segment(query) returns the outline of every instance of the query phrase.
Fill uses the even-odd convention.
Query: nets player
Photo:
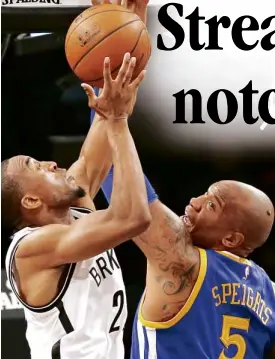
[[[127,125],[127,118],[131,110],[131,102],[144,75],[143,71],[135,81],[131,82],[131,77],[135,64],[135,59],[126,54],[121,68],[116,80],[112,80],[110,72],[110,62],[107,58],[104,65],[104,89],[100,96],[96,97],[93,92],[89,92],[89,103],[100,115],[90,130],[82,149],[79,160],[67,171],[57,167],[55,162],[40,162],[26,156],[17,156],[2,163],[2,216],[15,231],[6,258],[6,268],[9,282],[19,301],[23,304],[27,323],[27,338],[33,359],[120,359],[124,357],[122,337],[127,312],[123,280],[119,264],[112,248],[145,230],[151,221],[142,171],[136,150]],[[90,197],[95,195],[100,186],[100,182],[106,175],[106,168],[101,164],[100,156],[104,152],[104,148],[100,147],[102,132],[100,128],[103,124],[115,167],[113,195],[108,209],[91,213],[93,206]],[[88,86],[84,85],[86,91]]]

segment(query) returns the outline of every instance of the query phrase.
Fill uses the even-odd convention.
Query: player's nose
[[[53,172],[57,170],[58,167],[56,162],[54,162],[50,161],[52,162],[47,162],[46,165],[48,169],[48,170]]]
[[[199,197],[195,198],[193,198],[190,200],[190,204],[193,208],[195,211],[199,212],[201,208],[201,202]]]

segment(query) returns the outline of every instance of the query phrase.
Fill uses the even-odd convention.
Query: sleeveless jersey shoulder
[[[41,227],[26,227],[14,233],[11,237],[11,242],[7,252],[5,262],[5,267],[8,274],[8,269],[10,264],[11,258],[13,261],[13,258],[18,247],[20,243],[27,235],[40,228]],[[75,219],[78,219],[85,215],[92,213],[93,211],[90,209],[82,207],[71,207],[70,210]]]
[[[39,228],[40,227],[26,227],[14,233],[11,237],[11,242],[8,249],[6,256],[5,262],[5,266],[8,278],[9,278],[9,271],[11,262],[13,262],[14,256],[18,247],[20,243],[26,236]]]
[[[259,276],[263,279],[261,280],[262,284],[262,289],[263,299],[265,302],[266,306],[264,310],[263,311],[263,315],[265,316],[263,319],[270,333],[271,340],[271,344],[274,345],[275,343],[275,284],[270,278],[266,272],[260,266],[256,265],[259,272]]]
[[[137,312],[134,323],[132,345],[131,359],[150,358],[150,354],[159,359],[198,358],[230,358],[255,359],[262,358],[269,349],[274,341],[275,328],[274,319],[275,308],[274,293],[275,285],[271,281],[265,271],[252,261],[227,252],[200,249],[201,261],[201,267],[198,279],[189,298],[179,313],[169,321],[160,323],[148,322],[142,319],[141,311]]]
[[[6,268],[7,276],[13,291],[20,303],[26,308],[34,312],[41,313],[49,311],[58,305],[66,292],[69,285],[75,269],[76,265],[75,263],[71,263],[67,265],[62,276],[62,282],[59,286],[59,290],[55,298],[51,302],[44,306],[40,307],[34,307],[27,304],[21,297],[18,290],[15,279],[14,272],[14,261],[16,252],[22,240],[28,235],[34,231],[39,229],[41,227],[27,227],[22,229],[17,232],[11,237],[12,241],[8,250],[6,258]],[[93,211],[87,208],[79,207],[71,207],[70,210],[73,216],[76,220],[80,218],[85,215],[92,213]]]

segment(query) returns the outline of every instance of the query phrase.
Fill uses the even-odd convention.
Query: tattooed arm
[[[142,312],[143,318],[150,321],[161,322],[167,321],[173,318],[182,308],[186,302],[193,288],[199,273],[200,263],[199,251],[192,244],[189,236],[185,229],[183,220],[158,200],[155,200],[150,206],[152,220],[149,228],[138,237],[133,240],[144,253],[147,258],[146,294],[142,306]]]
[[[199,265],[199,256],[197,251],[192,244],[189,236],[185,229],[181,218],[158,200],[156,200],[150,205],[150,209],[152,216],[152,221],[150,227],[138,237],[133,240],[147,257],[150,274],[153,274],[156,282],[162,287],[163,292],[167,295],[174,295],[179,293],[192,284],[196,269]]]

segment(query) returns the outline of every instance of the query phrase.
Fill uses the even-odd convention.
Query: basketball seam
[[[89,16],[80,21],[72,31],[70,34],[69,38],[67,39],[65,39],[65,50],[67,46],[67,44],[70,38],[73,33],[81,23],[92,17],[97,15],[100,14],[108,12],[119,12],[128,13],[132,13],[132,11],[122,10],[118,10],[110,9],[112,10],[107,10],[95,13],[93,13]]]
[[[143,31],[147,30],[144,28],[141,30],[135,45],[134,44],[134,48],[133,48],[130,53],[132,54],[135,50],[138,44],[140,39],[143,32]],[[87,80],[87,82],[95,81],[99,81],[103,79],[104,78],[103,76],[97,79]],[[111,73],[112,74],[118,70],[121,66],[121,63],[119,66],[114,69]]]
[[[135,19],[137,20],[132,20],[122,25],[111,32],[107,34],[102,38],[83,55],[74,66],[72,69],[74,71],[75,71],[77,67],[80,63],[86,56],[87,55],[94,49],[102,42],[111,35],[112,35],[116,32],[132,23],[137,22],[143,22],[139,19]]]

